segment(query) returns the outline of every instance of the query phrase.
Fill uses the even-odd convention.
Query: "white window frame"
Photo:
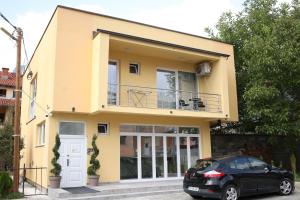
[[[46,124],[44,120],[42,123],[41,121],[41,123],[37,125],[37,144],[38,146],[46,144],[45,143],[45,132],[46,126],[45,126]]]
[[[30,93],[29,110],[29,118],[30,120],[34,118],[35,118],[36,107],[36,103],[37,87],[37,76],[35,76],[31,82],[30,85]]]
[[[101,122],[100,121],[97,125],[97,133],[100,135],[109,135],[109,131],[110,127],[109,129],[109,123]],[[99,124],[100,125],[106,125],[106,132],[104,133],[100,133],[98,129]]]
[[[136,62],[129,62],[129,73],[132,74],[136,75],[140,75],[140,63]],[[137,65],[133,67],[137,68],[136,69],[136,73],[131,73],[130,70],[131,65]]]

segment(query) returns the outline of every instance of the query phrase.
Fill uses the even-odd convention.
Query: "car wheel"
[[[292,193],[293,192],[293,188],[291,180],[287,179],[283,179],[282,181],[281,179],[280,185],[280,189],[279,191],[280,195],[288,195]]]
[[[229,185],[225,187],[222,193],[222,198],[220,199],[225,200],[237,200],[238,198],[238,190],[236,186],[232,185]]]

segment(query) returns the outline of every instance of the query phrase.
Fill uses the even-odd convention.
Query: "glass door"
[[[155,136],[155,151],[156,169],[156,178],[161,178],[165,177],[164,162],[164,140],[163,136]]]
[[[194,108],[195,97],[196,98],[198,98],[197,88],[197,84],[196,73],[184,72],[179,71],[178,74],[178,80],[179,98],[178,98],[182,105],[186,105],[179,108],[187,108],[191,109]]]
[[[157,107],[160,108],[166,108],[175,109],[176,107],[176,75],[175,71],[159,70],[157,70]]]
[[[126,179],[137,179],[138,177],[138,155],[137,136],[120,136],[120,170],[121,180]]]
[[[151,178],[153,177],[152,168],[153,163],[152,159],[152,137],[150,136],[141,136],[141,166],[142,178]]]
[[[117,105],[118,101],[119,82],[118,67],[118,63],[115,61],[109,61],[108,66],[108,104],[111,105]]]

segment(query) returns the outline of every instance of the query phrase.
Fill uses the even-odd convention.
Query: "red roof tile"
[[[11,72],[9,72],[7,68],[2,68],[2,71],[0,71],[0,86],[15,87],[16,75],[15,73]]]

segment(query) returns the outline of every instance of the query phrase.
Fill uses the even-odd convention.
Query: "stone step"
[[[157,194],[165,193],[171,191],[182,191],[182,181],[174,181],[176,182],[148,183],[133,183],[125,184],[127,183],[102,185],[95,187],[88,187],[91,189],[99,191],[99,192],[73,194],[65,190],[61,189],[49,189],[48,194],[53,199],[84,199],[88,198],[97,197],[96,199],[104,197],[109,198],[115,199],[119,198],[124,198],[124,196],[129,197],[136,195],[134,194],[141,195],[150,195],[153,193],[159,193]]]
[[[75,197],[65,198],[67,200],[78,200],[82,199],[89,200],[113,200],[129,198],[142,197],[156,195],[164,194],[169,193],[178,193],[183,192],[183,189],[175,189],[173,190],[163,190],[153,191],[137,192],[133,192],[117,194],[108,194],[104,195],[104,194],[99,195]]]

